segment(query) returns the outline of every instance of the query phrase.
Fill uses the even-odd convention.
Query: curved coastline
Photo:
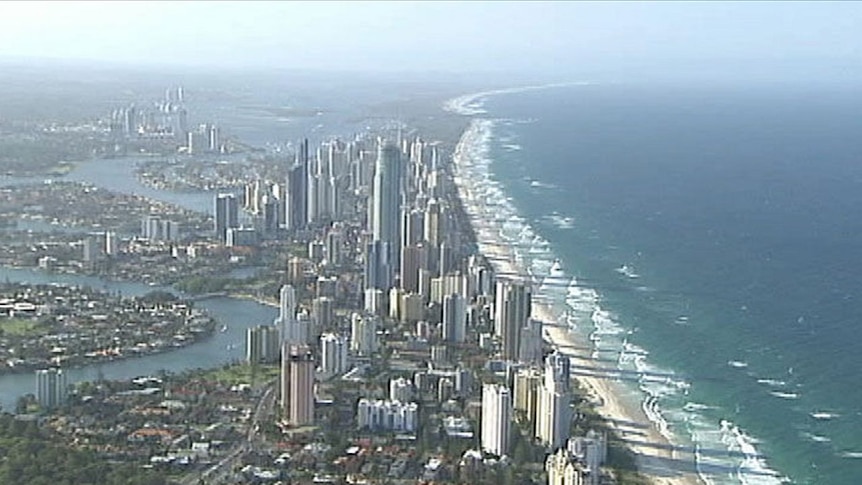
[[[665,388],[685,391],[689,383],[669,377],[652,379],[643,378],[663,375],[645,362],[648,352],[624,341],[621,349],[610,349],[601,345],[601,335],[620,335],[625,332],[599,304],[598,292],[578,285],[576,280],[568,275],[550,275],[550,262],[556,259],[547,242],[518,214],[499,181],[491,173],[489,152],[495,121],[482,118],[486,113],[482,101],[488,96],[586,84],[590,83],[560,83],[555,84],[494,90],[465,95],[448,100],[444,105],[445,110],[473,118],[469,127],[463,134],[455,150],[455,180],[465,208],[477,234],[477,245],[500,273],[529,274],[538,288],[534,315],[545,322],[545,338],[553,347],[570,356],[578,370],[574,375],[591,394],[599,412],[612,423],[637,456],[639,468],[655,483],[780,483],[784,480],[767,465],[754,446],[755,441],[729,422],[721,422],[721,442],[727,449],[727,460],[716,460],[716,450],[702,450],[694,430],[689,429],[691,436],[674,435],[659,406]],[[621,363],[625,356],[641,377],[637,388],[622,382],[595,361],[600,352],[615,352]],[[544,274],[560,280],[551,285],[542,285]]]

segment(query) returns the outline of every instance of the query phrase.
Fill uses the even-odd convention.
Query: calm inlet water
[[[674,372],[675,379],[631,385],[630,399],[641,401],[653,420],[667,427],[675,442],[699,447],[698,467],[711,483],[778,483],[782,477],[802,484],[862,484],[861,354],[857,336],[862,308],[862,129],[862,95],[847,89],[810,87],[680,88],[587,85],[510,93],[479,98],[486,112],[476,115],[475,156],[491,157],[490,171],[532,232],[520,251],[536,271],[547,271],[554,257],[560,257],[570,280],[555,291],[577,331],[593,335],[601,356],[617,360],[623,368]]]

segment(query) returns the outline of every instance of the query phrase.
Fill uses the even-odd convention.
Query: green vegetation
[[[8,484],[17,483],[33,485],[73,485],[84,484],[125,485],[162,485],[168,483],[167,477],[156,471],[143,469],[136,466],[113,464],[92,453],[58,445],[47,432],[40,430],[35,422],[26,422],[17,420],[11,415],[0,415],[0,448],[3,452],[4,457],[0,464],[0,483]]]
[[[106,144],[92,139],[87,139],[85,134],[63,133],[25,132],[16,134],[11,134],[0,137],[0,168],[7,173],[13,173],[17,175],[30,175],[52,173],[57,174],[67,172],[71,167],[68,160],[79,161],[91,159],[95,155],[104,153]]]
[[[220,368],[207,371],[202,376],[204,379],[211,380],[227,385],[233,385],[245,383],[254,385],[255,383],[266,382],[277,378],[279,374],[279,367],[276,365],[267,365],[229,364]]]
[[[34,336],[39,333],[39,321],[34,319],[14,318],[4,318],[0,320],[0,335],[25,337]]]
[[[230,278],[224,278],[201,276],[192,276],[179,281],[174,286],[179,290],[189,294],[198,294],[220,292],[225,291],[234,280]]]

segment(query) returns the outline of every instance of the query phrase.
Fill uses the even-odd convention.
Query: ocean
[[[536,276],[548,275],[555,259],[560,260],[564,274],[547,279],[543,291],[573,328],[596,343],[596,357],[642,374],[640,381],[626,382],[629,400],[636,401],[676,445],[696,447],[699,474],[708,484],[743,483],[862,484],[862,397],[859,331],[862,301],[862,94],[855,88],[793,85],[702,86],[581,83],[487,93],[462,98],[448,107],[474,119],[463,141],[475,166],[484,171],[475,181],[506,220],[500,238],[515,246],[521,260]]]

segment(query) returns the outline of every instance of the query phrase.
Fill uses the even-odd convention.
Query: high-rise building
[[[136,108],[134,104],[133,104],[127,108],[125,112],[124,125],[124,133],[131,136],[137,133],[138,123],[138,116]]]
[[[289,230],[296,230],[305,228],[308,222],[308,192],[309,165],[308,140],[306,139],[301,142],[297,153],[295,165],[289,170],[286,184],[287,188],[287,193],[285,198],[285,203],[286,225]]]
[[[598,485],[601,476],[600,469],[601,465],[605,463],[607,459],[607,436],[605,432],[599,433],[592,429],[587,432],[586,436],[569,438],[565,450],[584,467],[584,479],[581,485]]]
[[[572,416],[570,386],[570,362],[568,357],[554,352],[546,358],[543,381],[539,389],[539,403],[536,422],[536,437],[546,446],[552,450],[556,450],[564,445],[569,437]]]
[[[373,401],[362,397],[357,404],[357,424],[359,428],[372,429],[378,429],[401,432],[412,432],[418,430],[418,405],[414,402],[407,403],[387,400],[381,400]]]
[[[213,152],[218,152],[221,150],[220,129],[215,125],[208,125],[207,134],[207,145],[208,151]]]
[[[410,402],[413,396],[413,386],[411,380],[401,377],[389,380],[389,401]]]
[[[468,266],[468,270],[470,277],[468,296],[472,297],[492,294],[494,278],[493,270],[485,263],[481,261],[474,255],[469,258]]]
[[[246,359],[249,364],[255,364],[278,363],[280,348],[280,337],[278,327],[266,325],[260,325],[248,328],[246,334]]]
[[[508,455],[511,443],[512,403],[510,392],[507,387],[495,384],[484,384],[482,394],[481,425],[481,446],[483,451],[500,457]]]
[[[274,234],[278,231],[279,221],[278,200],[268,195],[264,195],[261,201],[262,215],[262,229],[265,234]]]
[[[150,241],[174,241],[179,240],[180,236],[179,228],[179,224],[170,220],[162,219],[157,216],[151,215],[143,218],[141,224],[141,236]]]
[[[419,291],[419,269],[428,269],[428,256],[427,247],[421,243],[407,245],[402,247],[402,260],[400,272],[400,286],[406,291],[415,293]]]
[[[401,234],[401,210],[403,178],[401,157],[398,148],[391,144],[381,142],[379,146],[372,191],[370,227],[375,241],[381,241],[388,242],[393,269],[399,269]]]
[[[260,235],[256,229],[248,227],[237,227],[235,228],[228,228],[226,231],[225,246],[230,247],[253,247],[258,245],[260,241]]]
[[[102,259],[104,252],[104,243],[99,241],[105,236],[97,234],[88,234],[82,241],[82,260],[86,263],[93,264]]]
[[[41,407],[48,409],[56,407],[64,403],[68,394],[66,373],[61,369],[50,368],[36,371],[36,397]]]
[[[279,315],[274,322],[276,327],[280,328],[281,332],[282,343],[287,344],[306,344],[309,340],[309,334],[308,321],[297,318],[297,304],[295,288],[291,285],[283,285],[280,291]]]
[[[329,264],[338,265],[342,263],[342,258],[343,234],[339,226],[335,226],[327,233],[325,243],[325,256]]]
[[[514,409],[525,414],[529,422],[535,426],[539,401],[538,396],[543,374],[537,368],[524,368],[518,370],[514,380]]]
[[[424,216],[424,240],[428,241],[433,247],[438,247],[443,242],[444,230],[443,226],[444,216],[444,211],[442,205],[435,199],[433,198],[428,201]]]
[[[316,297],[312,302],[312,315],[313,333],[316,335],[322,332],[322,330],[331,326],[334,320],[334,304],[333,299],[327,296]]]
[[[364,285],[364,289],[379,289],[384,291],[388,291],[392,285],[392,266],[390,258],[391,254],[390,247],[390,243],[386,241],[375,240],[366,244],[365,252]]]
[[[215,214],[214,227],[216,236],[220,242],[225,243],[227,239],[227,230],[230,228],[239,228],[238,215],[238,202],[236,196],[230,193],[221,193],[216,196],[215,201]]]
[[[398,313],[397,317],[401,322],[412,323],[417,322],[425,318],[425,306],[421,295],[414,293],[404,293],[399,295]]]
[[[598,476],[598,473],[591,474],[568,450],[562,448],[548,456],[545,463],[545,468],[548,478],[547,485],[586,485],[591,484],[590,475],[594,475]]]
[[[350,348],[353,353],[363,356],[368,356],[377,350],[377,340],[376,334],[378,317],[374,315],[361,315],[357,313],[353,313],[351,320],[351,337]]]
[[[526,324],[531,312],[531,290],[528,283],[522,280],[497,280],[497,292],[495,298],[495,332],[502,340],[502,358],[509,360],[517,360],[519,356],[521,329]]]
[[[312,423],[314,419],[314,359],[310,348],[305,345],[292,345],[286,344],[282,351],[282,362],[281,403],[283,411],[283,417],[289,426],[304,426]]]
[[[452,261],[454,257],[452,253],[452,247],[445,241],[438,246],[437,267],[439,276],[446,276],[452,269]]]
[[[466,327],[466,303],[463,297],[456,293],[452,293],[443,298],[442,334],[444,340],[448,342],[460,343],[465,341]]]
[[[116,256],[119,251],[119,239],[116,232],[112,231],[107,231],[105,234],[105,254],[109,256]]]
[[[403,235],[401,245],[408,246],[418,244],[424,241],[424,219],[425,215],[424,210],[403,208]]]
[[[382,316],[385,311],[385,299],[383,290],[373,288],[369,288],[364,291],[364,304],[363,308],[368,314]]]
[[[520,329],[520,340],[518,358],[520,362],[531,365],[541,365],[543,354],[542,322],[536,319],[528,318],[526,324]]]
[[[348,364],[348,344],[346,339],[341,335],[333,333],[325,333],[320,336],[321,352],[321,370],[324,375],[328,377],[334,376],[342,374],[347,370]]]

